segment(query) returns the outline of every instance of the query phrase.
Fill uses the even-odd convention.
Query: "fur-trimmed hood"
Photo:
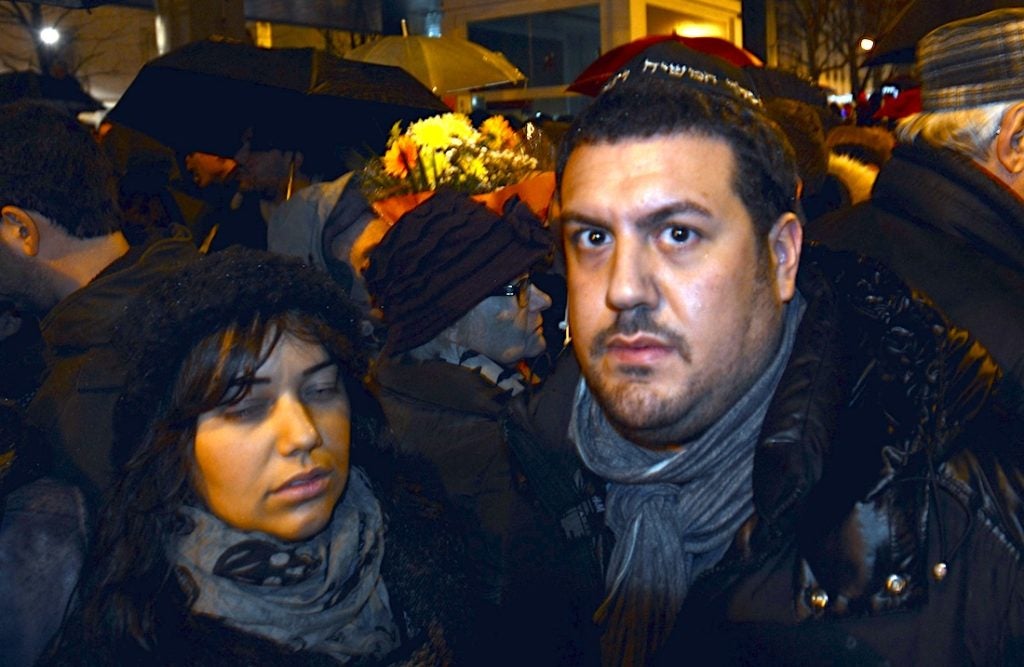
[[[876,169],[852,157],[838,153],[830,152],[828,158],[828,172],[839,179],[846,188],[850,196],[851,205],[859,203],[870,198],[872,188],[878,173]]]

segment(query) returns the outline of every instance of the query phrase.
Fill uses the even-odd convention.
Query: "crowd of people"
[[[995,11],[940,26],[918,43],[921,109],[889,132],[829,129],[825,99],[789,74],[741,69],[672,41],[653,44],[625,65],[552,145],[493,117],[476,126],[458,113],[426,118],[391,136],[385,153],[342,175],[313,171],[298,151],[261,144],[261,127],[247,129],[230,156],[168,150],[117,125],[95,134],[59,109],[32,102],[0,104],[0,662],[6,665],[790,665],[1007,665],[1024,663],[1024,423],[1024,8]]]

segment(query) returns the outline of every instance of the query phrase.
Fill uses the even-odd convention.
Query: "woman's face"
[[[307,539],[325,528],[347,482],[349,468],[350,406],[337,368],[321,345],[305,342],[285,334],[256,372],[250,390],[238,404],[220,406],[199,416],[195,441],[196,489],[214,515],[239,530],[259,531],[287,541]]]

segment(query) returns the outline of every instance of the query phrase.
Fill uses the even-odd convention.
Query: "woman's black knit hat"
[[[163,280],[134,301],[119,324],[117,344],[129,373],[115,412],[115,440],[111,456],[115,468],[123,465],[138,447],[173,388],[181,365],[191,351],[201,340],[236,323],[246,325],[258,316],[263,320],[288,311],[297,311],[317,316],[351,343],[340,361],[349,372],[361,377],[366,367],[365,351],[355,347],[359,342],[359,313],[342,290],[329,276],[295,258],[239,247],[201,257]]]
[[[553,246],[551,233],[522,201],[515,196],[507,202],[502,217],[463,193],[442,189],[400,218],[371,253],[364,279],[388,326],[384,355],[397,355],[428,342],[499,288],[550,256]]]

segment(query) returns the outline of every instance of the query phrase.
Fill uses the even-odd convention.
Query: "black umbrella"
[[[449,110],[440,99],[400,68],[347,61],[311,48],[267,49],[230,41],[204,40],[187,45],[147,63],[106,118],[138,130],[179,151],[200,151],[229,156],[235,153],[246,130],[252,127],[254,146],[307,150],[327,149],[340,156],[348,148],[382,151],[390,129],[396,121],[409,121]]]
[[[118,4],[113,0],[18,0],[32,4],[54,6],[72,9],[90,9],[101,5],[112,4]]]
[[[912,0],[887,28],[883,30],[872,51],[872,55],[864,62],[868,66],[901,63],[914,63],[917,42],[933,29],[952,21],[977,15],[999,8],[1020,6],[1020,0],[916,0]]]
[[[45,75],[32,71],[0,72],[0,100],[11,102],[21,99],[30,99],[46,101],[59,107],[72,114],[87,111],[94,111],[104,108],[101,103],[83,90],[78,80],[71,76],[57,77]]]

